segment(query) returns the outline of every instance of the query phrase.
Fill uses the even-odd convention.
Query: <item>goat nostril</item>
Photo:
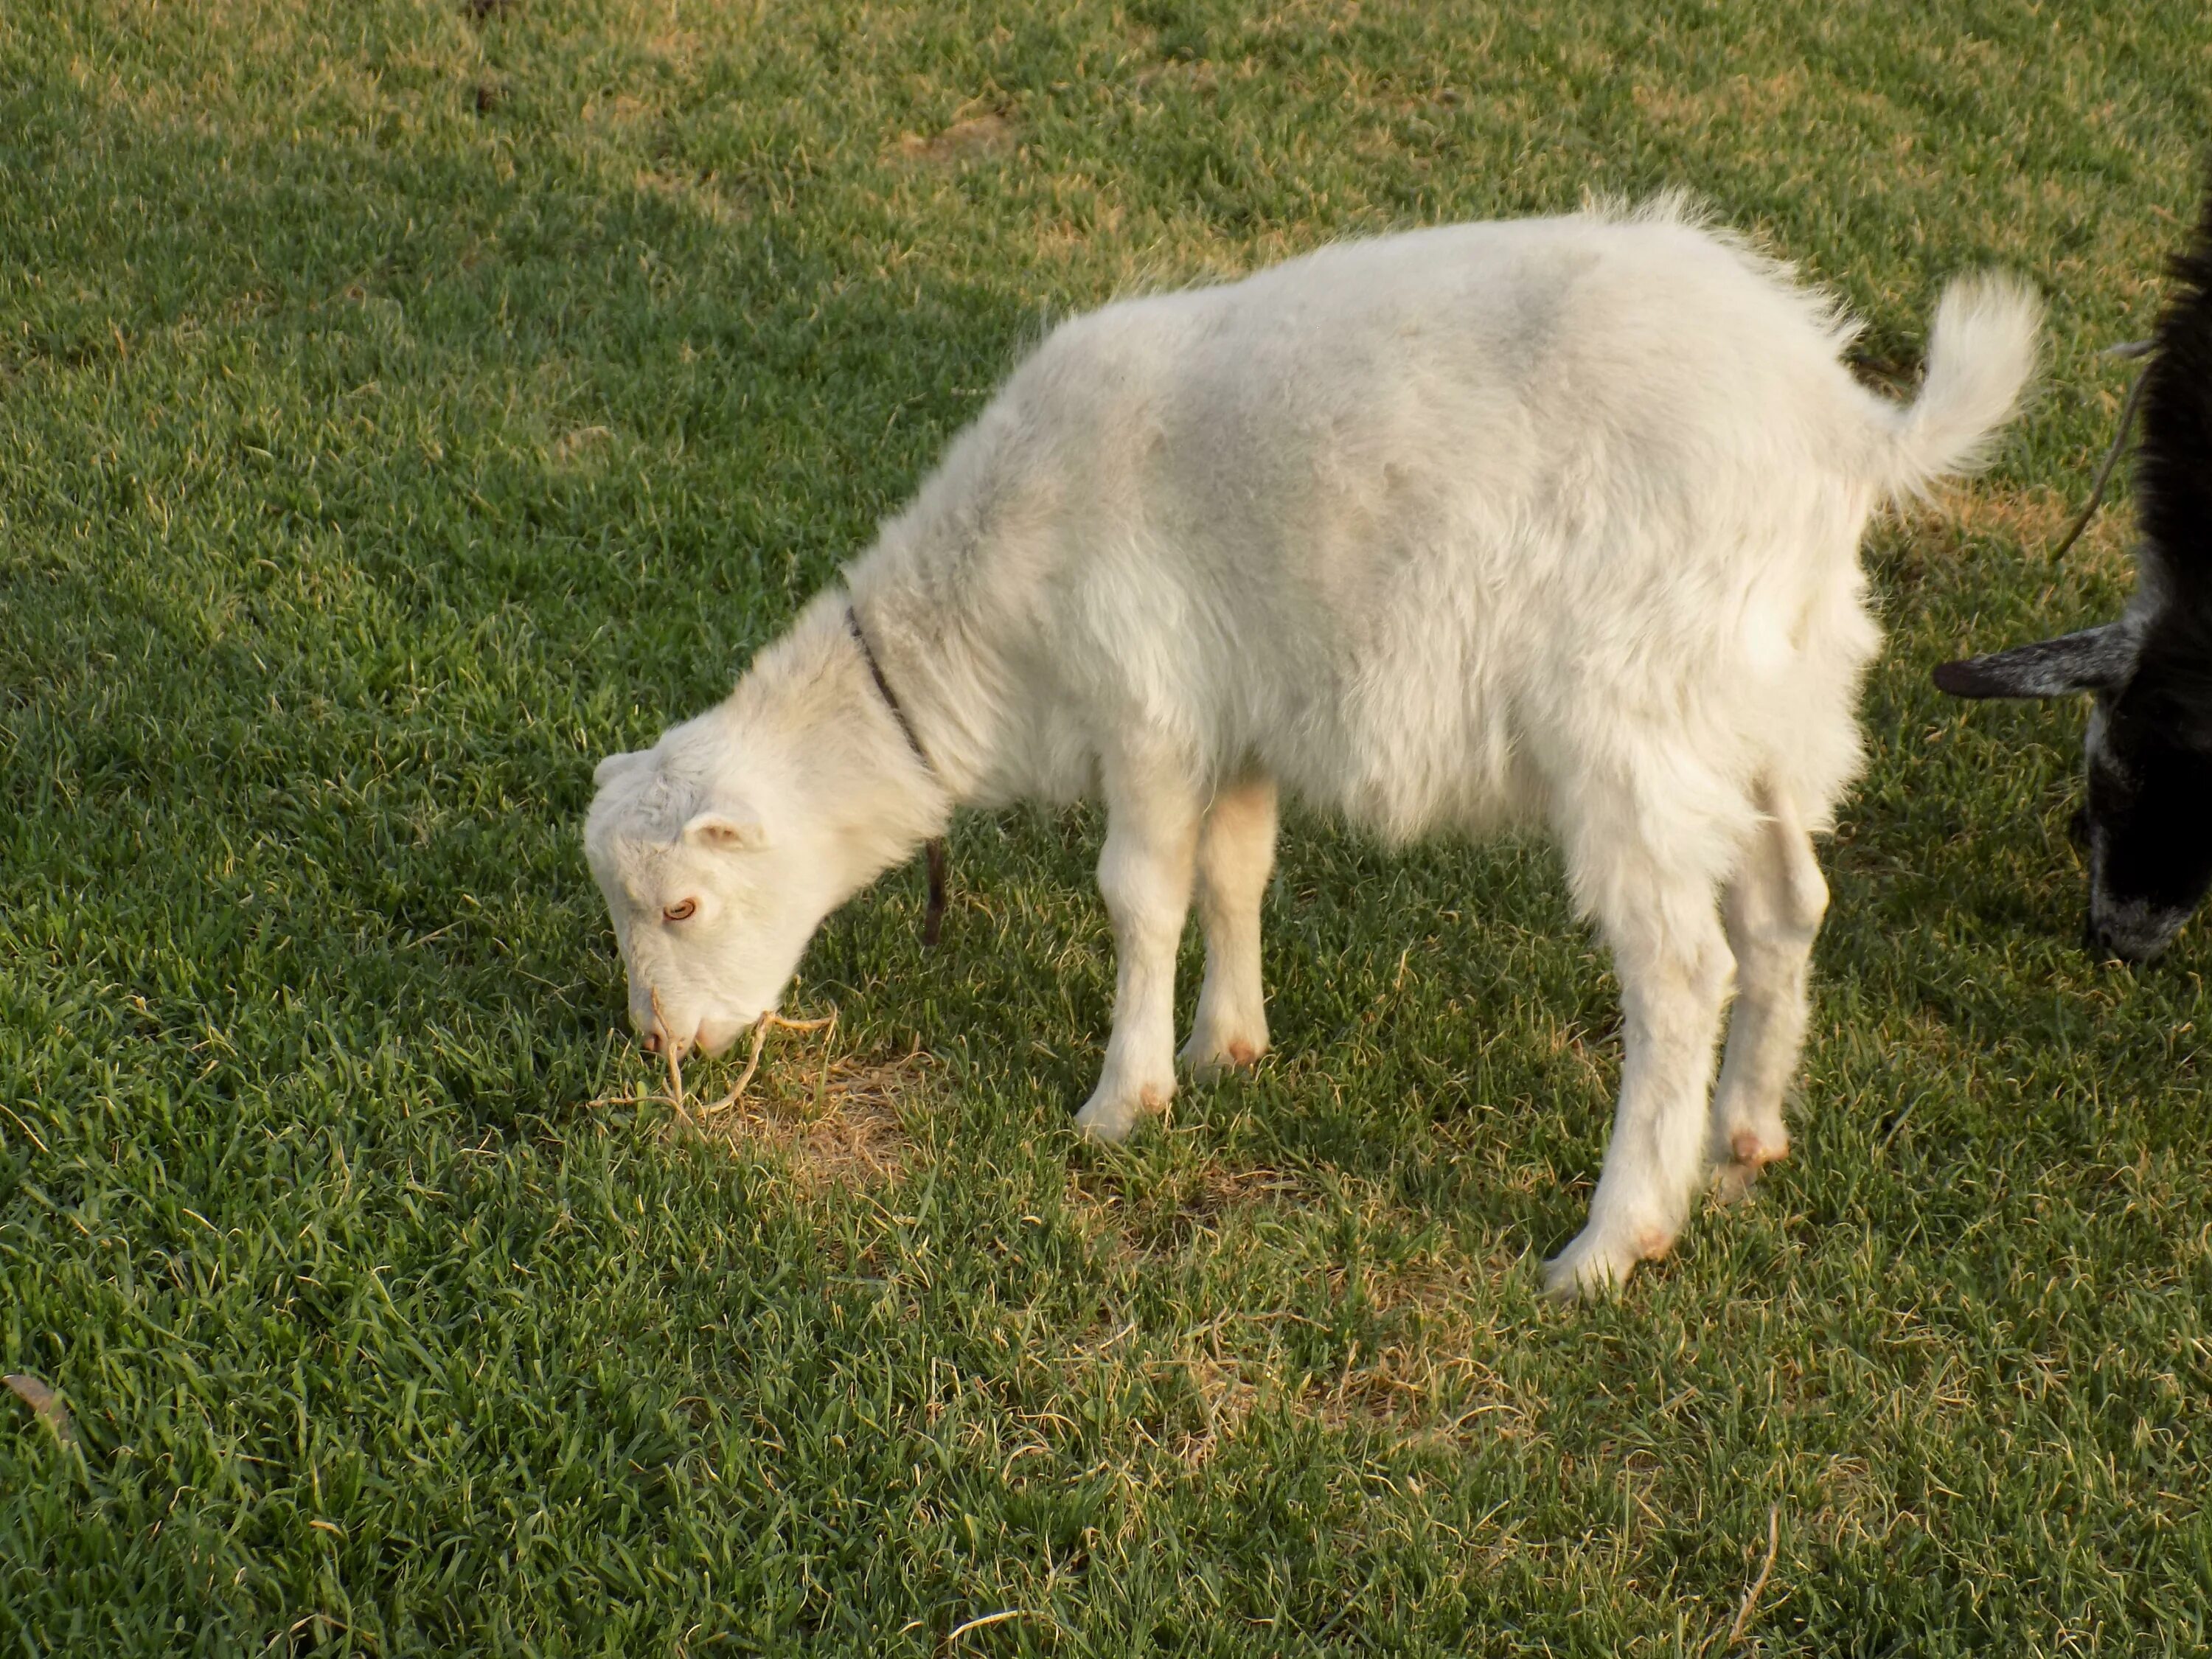
[[[660,1052],[663,1040],[660,1033],[657,1030],[647,1033],[642,1039],[642,1047],[648,1054],[657,1054]]]

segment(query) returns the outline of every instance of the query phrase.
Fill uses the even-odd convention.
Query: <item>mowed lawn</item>
[[[2152,969],[2094,965],[2077,951],[2084,874],[2066,839],[2084,708],[1953,705],[1926,684],[1937,660],[2106,617],[2129,587],[2126,492],[2063,562],[2047,554],[2110,435],[2129,369],[2097,352],[2146,331],[2212,130],[2212,18],[2198,0],[1333,5],[837,3],[10,0],[0,32],[0,1366],[54,1389],[67,1425],[0,1393],[0,1647],[11,1653],[2185,1655],[2212,1643],[2212,1118],[2205,1102],[2205,925]],[[923,951],[919,872],[894,873],[823,930],[791,1001],[835,1030],[776,1035],[744,1103],[694,1133],[623,1029],[620,967],[577,838],[594,761],[703,706],[868,536],[1042,327],[1119,293],[1233,274],[1338,237],[1680,185],[1850,299],[1872,377],[1907,393],[1941,279],[2000,263],[2051,296],[2046,387],[1987,476],[1879,528],[1868,550],[1891,636],[1865,702],[1872,764],[1822,855],[1834,890],[1790,1164],[1601,1306],[1547,1305],[1534,1267],[1580,1226],[1607,1133],[1618,1066],[1616,988],[1540,843],[1386,849],[1293,817],[1267,911],[1275,1054],[1118,1152],[1079,1145],[1068,1123],[1100,1060],[1112,977],[1091,812],[964,818],[945,947]],[[694,1068],[695,1103],[735,1081],[736,1059]]]

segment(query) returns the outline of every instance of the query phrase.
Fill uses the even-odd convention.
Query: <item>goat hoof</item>
[[[1601,1244],[1585,1243],[1586,1234],[1543,1266],[1543,1291],[1550,1299],[1565,1304],[1599,1297],[1625,1284],[1636,1262],[1633,1254],[1608,1249]]]
[[[1543,1292],[1553,1302],[1570,1305],[1583,1300],[1597,1298],[1624,1280],[1627,1269],[1625,1266],[1617,1272],[1608,1264],[1574,1257],[1565,1252],[1542,1265]]]
[[[1790,1149],[1786,1133],[1778,1128],[1770,1131],[1747,1128],[1737,1130],[1729,1138],[1726,1159],[1717,1164],[1713,1179],[1713,1192],[1717,1201],[1724,1206],[1737,1203],[1749,1194],[1766,1166],[1787,1157]]]
[[[1235,1037],[1224,1040],[1214,1039],[1202,1040],[1194,1035],[1178,1056],[1194,1076],[1206,1080],[1232,1070],[1246,1069],[1255,1065],[1267,1048],[1265,1038]]]
[[[1137,1116],[1125,1106],[1116,1103],[1103,1103],[1093,1101],[1077,1114],[1074,1121],[1076,1128],[1089,1139],[1107,1144],[1114,1144],[1126,1140],[1133,1131]]]
[[[1785,1158],[1790,1151],[1786,1135],[1779,1132],[1764,1132],[1755,1129],[1738,1130],[1732,1137],[1729,1145],[1735,1162],[1758,1168]]]
[[[1074,1117],[1077,1128],[1092,1140],[1111,1144],[1127,1140],[1144,1118],[1164,1112],[1172,1090],[1148,1084],[1137,1090],[1133,1099],[1120,1090],[1110,1094],[1101,1089]]]
[[[1626,1284],[1638,1262],[1662,1259],[1670,1250],[1677,1235],[1674,1230],[1659,1224],[1601,1229],[1593,1224],[1544,1267],[1544,1290],[1552,1299],[1565,1302],[1596,1297]]]

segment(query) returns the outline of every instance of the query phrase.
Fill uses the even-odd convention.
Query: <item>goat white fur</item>
[[[1788,1148],[1781,1108],[1804,1034],[1807,957],[1827,897],[1809,843],[1857,767],[1856,686],[1878,641],[1856,553],[1875,507],[1967,465],[2013,408],[2033,364],[2038,307],[2027,292],[1992,276],[1954,282],[1937,309],[1923,393],[1904,408],[1862,389],[1838,361],[1855,330],[1834,305],[1667,199],[1635,211],[1450,227],[1330,247],[1232,284],[1124,301],[1060,325],[1027,358],[872,548],[759,657],[724,704],[601,766],[586,842],[629,965],[631,1017],[650,1041],[718,1050],[775,1004],[822,917],[945,825],[956,805],[1103,794],[1109,820],[1098,877],[1118,945],[1115,1021],[1100,1082],[1077,1121],[1095,1136],[1121,1138],[1175,1090],[1174,956],[1195,884],[1207,961],[1186,1060],[1197,1070],[1249,1062],[1267,1047],[1258,941],[1281,791],[1400,838],[1540,821],[1559,838],[1575,897],[1609,943],[1624,993],[1626,1059],[1614,1131],[1586,1228],[1548,1267],[1556,1291],[1613,1283],[1669,1248],[1707,1176],[1739,1187]],[[927,756],[912,750],[847,623],[849,603]],[[1732,981],[1735,1005],[1717,1090],[1712,1060]]]

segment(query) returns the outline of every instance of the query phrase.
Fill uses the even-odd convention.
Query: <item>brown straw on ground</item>
[[[659,1036],[669,1078],[671,1103],[678,1116],[688,1127],[696,1128],[686,1110],[680,1062],[672,1033],[665,1022],[657,989],[649,990],[656,1030]]]
[[[702,1108],[702,1115],[710,1120],[737,1106],[755,1075],[763,1054],[767,1034],[771,1026],[800,1032],[835,1028],[836,1014],[812,1020],[794,1020],[770,1012],[763,1014],[756,1023],[750,1054],[744,1069],[729,1092],[714,1105]],[[826,1085],[830,1064],[828,1041],[825,1037],[823,1079],[817,1090],[817,1111]]]
[[[912,1149],[905,1127],[905,1102],[924,1085],[921,1070],[930,1060],[917,1045],[904,1055],[872,1059],[838,1054],[827,1043],[810,1090],[781,1090],[759,1079],[749,1089],[735,1089],[700,1121],[708,1136],[752,1153],[777,1155],[803,1186],[884,1176],[901,1168]],[[814,1023],[825,1030],[830,1022]]]
[[[731,1091],[714,1104],[701,1106],[702,1116],[709,1119],[737,1106],[758,1069],[768,1031],[772,1026],[803,1033],[835,1028],[836,1014],[814,1019],[793,1019],[772,1012],[763,1015],[754,1024],[752,1042],[745,1066]],[[650,994],[654,1018],[662,1033],[668,1088],[665,1098],[686,1126],[696,1131],[701,1126],[687,1108],[681,1063],[672,1043],[666,1041],[666,1029],[657,990]],[[635,1092],[599,1097],[586,1103],[592,1107],[642,1104],[656,1097]],[[818,1111],[826,1091],[831,1060],[825,1047],[823,1072],[816,1088],[816,1104]]]
[[[909,1053],[885,1060],[836,1054],[832,1039],[839,1023],[836,1014],[798,1020],[771,1012],[757,1020],[746,1062],[731,1088],[719,1100],[688,1102],[681,1066],[672,1050],[663,1049],[668,1086],[665,1096],[642,1089],[594,1098],[588,1108],[665,1103],[673,1108],[679,1125],[698,1137],[774,1149],[793,1158],[806,1179],[841,1179],[847,1170],[881,1177],[903,1164],[901,1100],[921,1083],[915,1069],[930,1062],[917,1042]],[[793,1112],[773,1103],[781,1091],[769,1087],[764,1096],[748,1097],[761,1069],[769,1031],[775,1027],[799,1033],[824,1033],[819,1068],[813,1081],[811,1103]],[[653,1007],[657,1022],[662,1016],[656,995]]]
[[[1747,1633],[1760,1595],[1766,1585],[1774,1566],[1778,1549],[1778,1528],[1779,1506],[1778,1503],[1770,1509],[1767,1548],[1762,1566],[1746,1595],[1728,1634],[1723,1650],[1732,1649],[1743,1640]]]

